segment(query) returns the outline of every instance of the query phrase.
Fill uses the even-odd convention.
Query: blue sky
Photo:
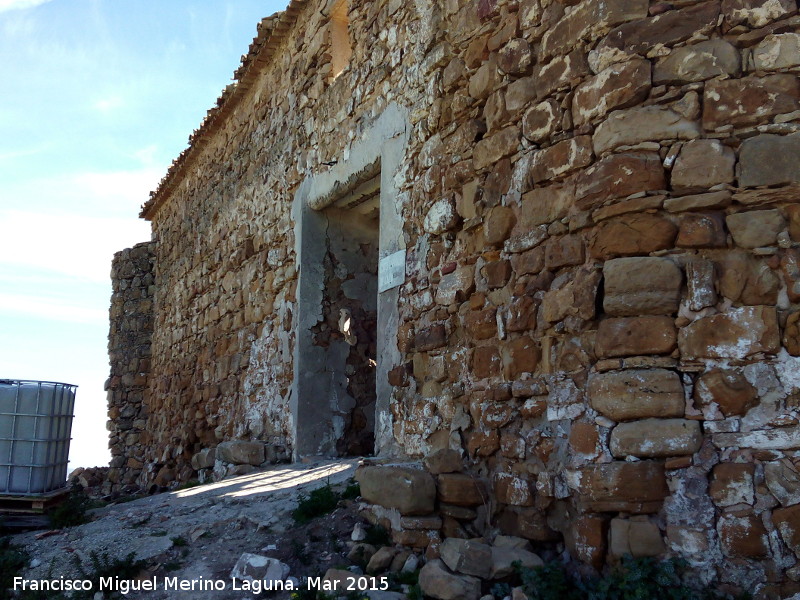
[[[138,219],[139,207],[143,204],[227,83],[255,34],[258,20],[284,8],[287,0],[0,0],[0,378],[38,379],[79,384],[70,466],[107,465],[106,399],[103,384],[108,375],[107,344],[110,264],[114,252],[149,238],[149,224]]]

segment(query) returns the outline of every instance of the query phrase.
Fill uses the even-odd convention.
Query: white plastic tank
[[[23,380],[10,380],[0,379],[0,495],[38,495],[62,488],[66,485],[67,468],[76,386],[63,383]]]

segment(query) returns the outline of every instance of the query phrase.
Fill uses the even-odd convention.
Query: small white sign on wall
[[[406,250],[400,250],[379,260],[378,277],[378,292],[381,293],[405,283],[405,266]]]

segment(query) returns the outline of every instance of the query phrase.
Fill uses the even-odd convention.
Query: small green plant
[[[344,499],[357,499],[360,495],[360,484],[351,479],[347,486],[342,493],[341,496]]]
[[[13,545],[8,537],[4,537],[0,539],[0,600],[5,600],[12,597],[10,588],[13,586],[14,577],[20,574],[28,562],[28,556],[24,551]]]
[[[173,543],[174,546],[179,547],[184,547],[188,545],[188,541],[184,538],[182,536],[178,536],[176,537],[172,537],[170,538]]]
[[[93,590],[99,589],[101,578],[116,577],[120,579],[135,579],[148,563],[143,560],[137,560],[133,551],[123,558],[111,558],[107,552],[99,553],[93,550],[89,555],[89,564],[86,565],[75,555],[75,566],[81,578],[91,581]],[[74,594],[71,598],[82,599],[93,599],[93,591],[88,590]]]
[[[332,512],[336,507],[339,501],[340,497],[332,488],[329,483],[322,487],[312,491],[308,495],[300,493],[298,497],[299,501],[298,507],[292,512],[292,516],[297,524],[306,524],[316,518]]]
[[[684,560],[674,559],[659,561],[653,558],[635,558],[626,555],[618,565],[602,577],[596,577],[583,580],[567,574],[563,565],[553,562],[532,569],[522,568],[516,562],[515,567],[520,577],[524,591],[530,600],[652,600],[657,598],[667,600],[721,600],[726,597],[708,587],[702,590],[691,589],[684,583],[683,574],[687,566]]]
[[[169,572],[173,572],[179,570],[184,564],[180,561],[171,561],[164,564],[163,567],[164,571]]]
[[[201,485],[200,481],[196,479],[194,479],[186,482],[180,485],[176,488],[175,487],[176,491],[178,491],[188,489],[199,486]]]
[[[418,569],[414,571],[401,571],[389,574],[390,584],[394,587],[398,587],[404,585],[414,586],[418,583],[420,570]]]
[[[419,584],[411,585],[406,594],[407,600],[423,600],[423,596],[421,588]]]
[[[72,488],[66,499],[60,504],[51,509],[48,514],[52,527],[56,529],[78,526],[86,523],[90,521],[87,511],[98,506],[97,504],[87,496],[79,484],[75,484]]]
[[[293,554],[301,564],[306,565],[311,564],[311,557],[308,552],[305,548],[303,544],[296,540],[292,540],[291,545]]]
[[[364,542],[377,547],[391,545],[391,537],[389,531],[384,527],[380,525],[369,525],[366,529]]]

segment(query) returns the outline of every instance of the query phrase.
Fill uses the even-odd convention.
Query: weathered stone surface
[[[541,358],[541,352],[536,342],[530,336],[523,336],[512,340],[505,344],[501,348],[501,354],[503,365],[503,372],[506,377],[512,380],[524,373],[533,373],[538,365]]]
[[[417,332],[414,338],[414,349],[420,352],[424,352],[438,348],[446,345],[448,338],[447,332],[444,325],[439,324],[424,328]]]
[[[424,462],[426,468],[431,474],[436,475],[447,473],[460,472],[463,468],[461,453],[456,450],[447,448],[441,449],[425,457]]]
[[[504,242],[509,236],[516,222],[516,218],[513,211],[510,207],[502,206],[494,206],[487,214],[484,221],[484,238],[487,244],[494,245],[498,245]]]
[[[669,494],[662,461],[645,461],[635,462],[613,462],[600,465],[591,465],[581,470],[579,491],[586,506],[592,510],[605,511],[655,512],[663,499]]]
[[[643,192],[667,189],[662,162],[658,154],[653,152],[636,152],[610,155],[579,174],[576,181],[575,194],[579,208],[588,208],[609,199],[622,197]]]
[[[385,546],[380,548],[373,554],[368,563],[365,570],[369,574],[374,574],[383,572],[389,567],[398,551],[397,549],[389,546]]]
[[[786,429],[760,430],[750,432],[722,433],[712,434],[712,440],[714,445],[719,448],[749,448],[761,450],[784,450],[800,448],[800,432],[795,427]]]
[[[679,193],[689,193],[702,191],[722,183],[733,183],[734,173],[735,156],[733,151],[716,140],[693,140],[683,145],[672,170],[671,183],[673,190]]]
[[[767,532],[760,518],[753,515],[740,516],[726,515],[719,519],[718,529],[722,551],[725,556],[733,558],[764,558],[768,553]]]
[[[782,342],[788,353],[794,356],[800,356],[800,312],[796,312],[789,315],[787,319]]]
[[[598,327],[595,350],[598,358],[608,358],[612,357],[659,354],[669,354],[675,349],[677,340],[677,333],[673,318],[665,316],[644,316],[628,318],[613,318],[603,320]]]
[[[558,102],[554,100],[547,100],[531,107],[526,112],[522,120],[522,127],[523,135],[531,141],[539,143],[548,140],[553,133],[557,130],[559,126],[561,110]]]
[[[715,282],[715,274],[714,265],[711,261],[702,259],[693,259],[686,263],[685,268],[687,283],[687,303],[690,310],[694,311],[698,311],[715,304],[718,299]]]
[[[534,503],[534,492],[530,482],[525,479],[506,473],[499,473],[495,476],[494,485],[495,494],[499,502],[515,506],[532,506]]]
[[[645,99],[650,91],[650,75],[651,67],[648,60],[633,60],[610,66],[577,87],[572,105],[573,122],[579,126],[605,115],[613,110],[631,106]]]
[[[472,368],[473,372],[477,378],[484,378],[496,376],[500,373],[502,364],[497,347],[493,346],[479,346],[473,351],[472,364]]]
[[[800,503],[800,473],[794,465],[789,461],[785,459],[777,462],[764,463],[764,470],[765,482],[771,494],[784,506],[790,506]]]
[[[609,530],[609,554],[613,557],[619,559],[626,555],[630,555],[634,557],[654,557],[663,554],[666,550],[661,533],[657,525],[645,517],[634,517],[630,519],[616,518],[611,520]]]
[[[533,74],[536,90],[537,98],[541,100],[558,90],[569,87],[591,74],[585,53],[578,49],[565,56],[560,56],[545,62],[541,62],[534,67]]]
[[[699,124],[685,117],[668,107],[655,105],[615,111],[596,128],[593,138],[594,152],[599,155],[623,145],[633,145],[648,141],[677,140],[691,140],[699,137],[701,132]]]
[[[593,515],[582,515],[569,522],[564,533],[565,543],[571,555],[597,569],[601,567],[604,561],[606,552],[606,541],[607,521],[601,517]]]
[[[441,277],[436,289],[435,300],[438,304],[448,305],[466,298],[474,289],[475,266],[471,265],[465,265],[459,267],[452,272]]]
[[[207,468],[213,468],[216,458],[216,448],[204,448],[192,457],[192,468],[196,470]]]
[[[289,566],[277,559],[249,553],[243,553],[237,561],[230,574],[230,578],[235,578],[241,581],[255,582],[256,580],[273,584],[284,581],[288,577],[290,570]]]
[[[233,441],[227,441],[219,444],[216,449],[216,459],[227,463],[238,464],[261,465],[265,460],[265,446],[263,442]]]
[[[706,84],[703,105],[703,125],[705,129],[712,130],[729,124],[735,127],[741,127],[754,124],[767,118],[780,114],[792,112],[800,108],[800,83],[795,75],[781,74],[762,77],[750,76],[739,79],[723,80],[713,80]]]
[[[779,332],[775,309],[763,306],[756,306],[730,309],[727,313],[708,316],[697,320],[681,329],[678,342],[683,359],[706,358],[744,358],[760,352],[773,353],[778,351],[780,344]]]
[[[742,187],[785,184],[800,181],[800,163],[797,158],[800,154],[800,136],[796,135],[781,136],[772,134],[761,134],[748,139],[743,142],[740,149],[740,167],[739,182]]]
[[[591,320],[595,317],[597,291],[601,278],[601,273],[592,267],[582,267],[576,271],[574,277],[559,288],[546,293],[542,301],[540,313],[547,322],[554,322],[562,320],[570,315],[576,316],[584,320]]]
[[[571,185],[556,185],[540,188],[536,188],[524,194],[522,198],[519,219],[512,236],[521,237],[533,232],[538,243],[547,236],[534,229],[536,226],[550,223],[565,216],[574,202],[574,191]]]
[[[464,328],[467,333],[475,339],[486,339],[492,337],[496,334],[497,330],[496,309],[491,308],[480,311],[468,311],[464,316]]]
[[[690,455],[698,451],[703,440],[699,421],[680,419],[644,419],[617,425],[612,431],[609,444],[611,452],[615,457],[620,458],[631,456],[642,458],[651,458]]]
[[[753,504],[755,500],[755,493],[753,479],[755,468],[754,464],[732,463],[728,462],[715,465],[709,491],[711,497],[716,505],[724,507],[740,504]]]
[[[499,72],[495,61],[490,60],[483,63],[470,78],[468,90],[471,97],[478,99],[484,99],[497,89],[501,81],[501,76]]]
[[[768,71],[790,68],[800,65],[800,33],[784,33],[778,35],[770,34],[752,50],[753,65],[757,71]]]
[[[436,495],[436,486],[432,476],[423,470],[407,467],[385,466],[368,466],[359,469],[356,474],[361,490],[361,496],[367,501],[384,507],[397,509],[402,515],[426,515],[433,512]]]
[[[441,560],[454,572],[470,575],[486,579],[490,576],[492,565],[492,549],[489,545],[475,541],[455,538],[446,538],[440,547]]]
[[[725,417],[743,415],[751,408],[757,404],[758,400],[756,389],[752,386],[742,374],[732,370],[717,369],[704,374],[697,380],[694,390],[694,399],[698,407],[710,407],[713,403],[717,405]]]
[[[663,369],[630,369],[622,371],[592,374],[588,382],[588,395],[592,407],[600,413],[616,422],[651,417],[683,417],[685,407],[684,392],[680,377],[676,372]]]
[[[670,314],[676,312],[680,303],[682,276],[681,269],[668,259],[651,257],[632,257],[609,260],[604,264],[603,271],[605,295],[603,301],[603,308],[606,313],[613,316],[628,316],[662,314]]]
[[[455,227],[459,220],[459,216],[456,211],[455,204],[450,198],[437,200],[429,210],[423,222],[423,227],[426,232],[438,235],[443,233]]]
[[[455,575],[448,571],[442,561],[437,558],[426,563],[419,575],[419,584],[422,591],[425,595],[440,600],[479,600],[481,589],[480,580],[474,577]]]
[[[523,548],[508,547],[498,546],[495,540],[495,545],[491,547],[492,564],[491,566],[490,579],[499,579],[507,577],[513,574],[516,570],[514,563],[519,563],[521,567],[531,569],[545,565],[543,561],[538,555]]]
[[[496,163],[502,158],[515,153],[518,148],[520,137],[520,131],[518,126],[512,125],[480,140],[475,146],[473,154],[474,165],[476,170],[481,170]]]
[[[687,213],[680,219],[679,232],[675,243],[677,247],[689,248],[718,248],[727,246],[727,237],[722,216],[716,213]]]
[[[600,31],[626,21],[644,18],[647,14],[648,4],[642,0],[612,0],[608,2],[584,2],[577,5],[544,34],[539,54],[541,59],[567,52],[584,36],[593,32],[596,37]]]
[[[668,84],[676,84],[706,80],[718,76],[737,76],[741,70],[741,59],[738,50],[730,43],[721,39],[713,39],[674,49],[666,58],[656,63],[653,73],[653,81],[655,85]]]
[[[730,25],[746,24],[752,27],[762,27],[777,19],[793,14],[798,10],[793,0],[722,0],[721,7],[726,22]]]
[[[479,480],[472,476],[464,474],[442,474],[437,477],[438,497],[441,502],[458,506],[476,506],[486,503],[488,499],[483,485]]]
[[[719,2],[712,1],[702,3],[679,10],[668,11],[660,15],[623,24],[611,31],[601,43],[600,48],[613,48],[621,50],[627,53],[636,53],[644,55],[654,47],[658,45],[669,46],[688,39],[698,32],[707,32],[715,25],[719,14]]]
[[[560,142],[537,152],[533,156],[530,173],[531,180],[536,183],[554,179],[591,164],[593,156],[590,136],[579,136],[574,138]]]
[[[777,303],[780,281],[778,277],[765,261],[755,258],[748,252],[736,250],[726,253],[718,263],[719,277],[719,290],[721,295],[735,302],[747,305],[768,305]]]
[[[727,226],[737,245],[746,248],[753,248],[775,244],[778,235],[786,226],[786,220],[778,210],[760,210],[728,215],[726,219]]]
[[[592,257],[605,260],[619,256],[641,255],[673,247],[678,231],[677,227],[668,219],[658,215],[646,214],[634,214],[608,220],[601,223],[591,234],[589,240],[589,252]]]
[[[721,191],[704,194],[693,195],[676,198],[669,198],[664,201],[664,208],[669,212],[679,212],[697,210],[709,210],[725,208],[731,204],[731,194],[727,191]]]
[[[503,72],[513,74],[523,74],[529,72],[533,59],[531,48],[529,43],[523,38],[515,38],[508,41],[506,45],[498,52],[498,65]]]
[[[559,539],[559,534],[551,529],[547,522],[543,511],[535,508],[523,507],[506,507],[500,514],[497,523],[500,530],[507,534],[534,541],[554,541]]]

